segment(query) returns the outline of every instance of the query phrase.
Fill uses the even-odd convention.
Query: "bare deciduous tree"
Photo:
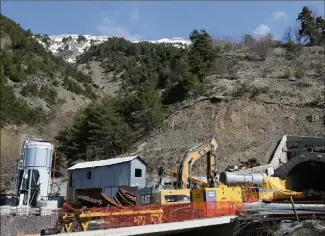
[[[286,43],[292,40],[294,40],[295,32],[293,27],[289,26],[284,32],[284,36],[283,39]]]
[[[224,36],[226,37],[213,37],[213,42],[212,42],[214,47],[219,48],[223,51],[228,52],[234,49],[236,49],[240,48],[240,44],[235,41],[234,37],[228,36]]]
[[[262,60],[265,60],[268,54],[274,45],[274,43],[273,36],[270,34],[266,34],[268,35],[262,36],[254,42],[252,49],[255,54]]]
[[[302,43],[302,37],[299,33],[299,31],[300,27],[298,26],[296,26],[293,31],[294,37],[296,42],[300,44]]]

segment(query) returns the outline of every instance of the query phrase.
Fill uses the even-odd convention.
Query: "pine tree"
[[[68,126],[62,131],[59,134],[56,138],[59,142],[59,151],[66,156],[70,164],[78,160],[92,160],[111,157],[121,154],[130,148],[134,140],[133,132],[127,123],[122,119],[120,117],[115,106],[115,102],[111,97],[106,97],[101,100],[93,102],[84,109],[79,111],[75,117],[72,124]]]
[[[309,41],[310,45],[314,45],[317,40],[317,38],[318,34],[317,34],[315,18],[314,18],[311,10],[306,6],[304,6],[301,13],[299,13],[297,20],[301,21],[300,22],[300,25],[299,34],[301,37],[305,37],[305,42],[308,41]]]
[[[204,86],[200,81],[197,76],[189,72],[185,72],[181,77],[181,84],[182,86],[185,90],[188,95],[198,95],[205,91],[205,87]]]
[[[255,41],[252,35],[250,34],[245,34],[243,37],[243,42],[245,46],[250,47],[254,44]]]
[[[320,16],[316,18],[316,28],[318,32],[318,37],[317,44],[324,45],[325,43],[325,19],[324,19]]]
[[[216,57],[216,52],[213,46],[211,37],[204,29],[199,31],[195,29],[196,30],[193,30],[189,37],[192,44],[190,51],[189,62],[190,68],[190,72],[193,74],[197,75],[200,80],[201,80],[206,76],[208,75],[212,68],[214,64]]]

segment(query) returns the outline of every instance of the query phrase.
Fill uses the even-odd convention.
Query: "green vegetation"
[[[36,83],[30,82],[29,82],[24,86],[23,87],[21,91],[21,94],[26,97],[28,96],[33,97],[38,97],[39,93],[39,89]]]
[[[1,69],[0,73],[1,77],[1,104],[1,125],[12,124],[25,124],[35,125],[41,122],[45,122],[46,114],[41,108],[33,108],[22,99],[17,97],[14,93],[14,89],[8,84],[8,79],[13,82],[17,83],[17,86],[21,85],[20,95],[27,97],[38,97],[43,98],[50,105],[57,103],[57,93],[52,86],[59,86],[58,79],[66,77],[70,79],[73,78],[76,82],[67,87],[71,91],[79,90],[77,91],[87,97],[94,98],[96,97],[91,85],[92,81],[91,77],[80,72],[73,66],[65,62],[62,58],[55,56],[49,52],[33,37],[31,30],[24,30],[16,23],[5,16],[1,15],[1,27],[2,39],[5,43],[2,46],[0,61],[1,65]],[[48,78],[52,79],[52,83],[42,86],[37,82],[36,78]],[[36,36],[48,45],[50,37],[46,36]],[[81,88],[81,83],[84,84]]]
[[[203,80],[214,68],[218,52],[213,46],[211,36],[204,30],[199,31],[194,30],[191,34],[192,47],[186,48],[177,48],[168,44],[132,43],[122,38],[111,38],[105,43],[93,46],[83,54],[77,58],[77,63],[85,64],[92,60],[100,60],[106,72],[113,72],[116,77],[119,75],[123,82],[123,87],[116,98],[106,97],[90,104],[85,108],[79,111],[72,124],[60,133],[57,138],[60,142],[59,150],[66,155],[70,163],[80,159],[89,160],[96,158],[101,158],[106,155],[115,156],[127,151],[135,142],[145,136],[154,129],[160,127],[166,116],[166,111],[162,105],[181,101],[187,97],[198,96],[206,90]],[[72,81],[64,78],[64,86],[71,86]]]
[[[23,124],[34,125],[44,124],[47,120],[47,116],[42,108],[37,107],[33,108],[22,99],[15,96],[14,92],[12,87],[8,85],[4,78],[1,75],[0,84],[0,101],[1,105],[0,114],[1,118],[0,123],[1,127],[4,127],[6,125],[19,125]]]
[[[84,64],[92,60],[98,60],[102,62],[102,65],[106,72],[113,72],[116,76],[122,72],[121,78],[125,89],[129,93],[138,89],[138,85],[149,81],[154,90],[163,90],[162,99],[162,104],[168,104],[177,102],[182,100],[189,96],[201,94],[204,91],[203,80],[213,69],[218,52],[213,46],[211,36],[204,30],[199,31],[194,30],[189,37],[192,42],[192,46],[188,48],[177,48],[172,45],[166,44],[154,44],[145,42],[137,43],[132,43],[122,38],[110,38],[105,43],[91,46],[86,52],[77,58],[77,63]]]
[[[44,99],[48,104],[52,105],[57,103],[57,92],[53,87],[49,87],[44,85],[41,88],[39,93],[39,97]]]
[[[299,33],[298,31],[299,36],[303,38],[305,42],[307,42],[311,45],[319,45],[324,44],[325,38],[325,20],[320,16],[314,16],[312,11],[306,6],[304,6],[301,12],[298,16],[297,20],[300,21],[300,26]]]
[[[213,46],[211,37],[205,30],[201,30],[201,32],[194,30],[190,35],[190,40],[192,44],[190,48],[189,59],[190,72],[195,75],[201,80],[205,77],[210,73],[216,59],[217,52]]]
[[[295,48],[295,45],[293,40],[289,40],[285,45],[286,48],[288,52],[293,52]]]
[[[283,45],[286,50],[286,58],[289,60],[294,60],[301,52],[301,50],[304,45],[313,46],[317,45],[320,46],[325,45],[325,20],[320,16],[316,16],[314,12],[313,12],[306,6],[304,6],[296,19],[299,23],[299,27],[296,29],[290,26],[285,30],[284,35],[284,45]]]
[[[325,41],[325,20],[322,16],[318,16],[311,10],[306,6],[304,6],[296,19],[299,23],[299,27],[296,29],[290,26],[285,30],[284,35],[285,46],[288,51],[294,51],[295,47],[295,42],[299,43],[303,42],[310,46],[319,45],[324,45]]]
[[[134,44],[122,38],[110,38],[105,43],[93,46],[83,54],[77,58],[77,63],[86,63],[92,60],[98,60],[102,61],[102,65],[106,72],[114,72],[116,75],[124,71],[122,78],[126,86],[134,86],[146,80],[154,81],[158,87],[164,87],[168,84],[171,84],[177,76],[169,75],[177,65],[179,58],[185,57],[186,51],[182,49],[178,49],[170,45],[161,44],[141,43]],[[183,72],[184,68],[179,68],[181,74]]]
[[[70,164],[77,160],[91,160],[108,156],[113,156],[128,151],[134,141],[133,130],[121,116],[117,111],[117,101],[109,97],[105,97],[100,101],[95,101],[85,108],[80,110],[75,117],[73,123],[65,128],[57,137],[57,139],[60,143],[59,150],[67,156]]]
[[[301,68],[296,68],[295,73],[295,78],[301,79],[300,78],[304,77],[305,73],[303,69]]]
[[[66,155],[70,163],[78,159],[89,160],[96,158],[102,158],[105,154],[113,156],[121,154],[126,151],[138,140],[144,137],[155,128],[159,128],[165,117],[166,110],[162,107],[184,100],[189,97],[196,97],[205,93],[208,86],[203,80],[213,73],[222,76],[231,72],[237,62],[225,61],[221,54],[221,47],[214,46],[211,36],[204,30],[193,30],[190,35],[191,44],[189,47],[179,48],[166,44],[154,44],[145,42],[137,43],[132,43],[122,38],[110,38],[104,43],[92,46],[83,54],[76,59],[78,64],[87,64],[93,60],[100,61],[105,71],[113,73],[114,78],[121,80],[123,85],[116,98],[105,97],[103,100],[94,102],[79,112],[72,124],[60,133],[57,138],[60,142],[60,151]],[[244,44],[254,55],[253,60],[265,60],[270,50],[277,45],[270,34],[256,39],[249,35],[245,35],[243,39]],[[244,85],[234,92],[233,96],[238,97],[248,94],[252,99],[268,91],[268,88],[250,88]],[[292,40],[290,34],[290,39],[285,46],[288,52],[296,53],[299,51]],[[308,29],[300,31],[300,38],[309,37]],[[303,77],[305,72],[298,69],[294,73],[297,78]],[[75,87],[71,85],[72,81],[65,79],[64,86]],[[301,16],[300,21],[310,21],[309,17]],[[231,44],[224,46],[223,52],[229,51]],[[267,78],[269,71],[263,71],[263,77]],[[285,73],[284,77],[289,78],[290,74]],[[306,28],[302,22],[302,29]],[[74,92],[78,93],[78,89]]]
[[[90,160],[98,158],[102,158],[107,155],[114,156],[122,153],[128,150],[136,140],[142,137],[162,123],[164,116],[158,91],[154,89],[154,85],[148,81],[139,85],[133,94],[123,92],[115,99],[107,96],[100,100],[94,101],[85,108],[80,110],[74,119],[72,124],[66,127],[56,138],[60,143],[59,150],[66,155],[69,162],[72,163],[77,160]]]

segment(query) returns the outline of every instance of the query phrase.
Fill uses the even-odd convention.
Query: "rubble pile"
[[[97,199],[86,196],[80,196],[77,198],[81,201],[82,205],[89,207],[99,207],[104,205],[111,206],[119,207],[128,206],[132,206],[136,205],[136,196],[133,194],[125,190],[119,189],[117,192],[116,197],[111,198],[104,193],[101,193],[101,198],[103,199]]]
[[[325,223],[324,221],[314,220],[308,220],[304,221],[291,223],[293,222],[283,222],[280,224],[280,228],[274,233],[274,236],[284,236],[282,235],[291,236],[321,236],[325,235]]]

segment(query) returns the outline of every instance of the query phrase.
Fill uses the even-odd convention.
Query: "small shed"
[[[100,199],[100,193],[103,192],[110,197],[116,196],[117,190],[121,187],[144,187],[147,183],[147,165],[141,156],[130,156],[128,157],[123,157],[87,162],[79,163],[68,168],[68,178],[67,197],[76,204],[78,196],[87,196]]]

